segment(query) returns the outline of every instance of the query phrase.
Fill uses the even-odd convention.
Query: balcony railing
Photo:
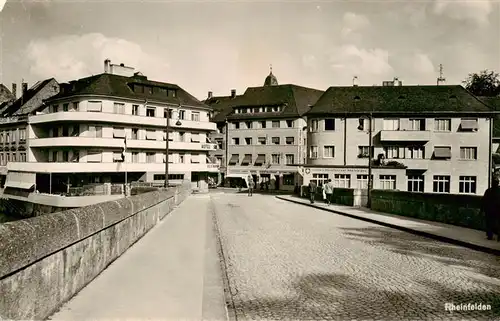
[[[395,142],[402,141],[425,142],[429,141],[431,137],[431,131],[406,130],[381,130],[380,133],[380,141],[388,141]]]

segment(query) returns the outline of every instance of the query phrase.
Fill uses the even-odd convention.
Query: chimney
[[[353,78],[353,87],[357,87],[358,85],[358,78],[359,77],[355,76]]]
[[[120,63],[120,66],[123,67],[125,66],[124,63]]]
[[[213,92],[212,91],[208,91],[208,99],[211,99],[213,96]]]
[[[232,89],[231,92],[231,98],[235,98],[236,94],[236,89]]]
[[[12,92],[13,96],[17,99],[17,85],[16,83],[12,83]]]
[[[28,83],[23,82],[22,85],[22,95],[23,97],[26,93],[28,89]]]
[[[104,72],[106,73],[110,73],[110,63],[111,63],[110,59],[106,59],[104,62]]]

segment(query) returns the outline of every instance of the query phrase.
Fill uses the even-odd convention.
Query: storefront
[[[294,167],[290,170],[286,171],[275,169],[254,170],[244,169],[231,169],[228,175],[228,177],[231,175],[242,175],[246,177],[250,174],[256,184],[255,189],[260,190],[282,190],[293,191],[297,183],[298,185],[300,180],[299,174]]]

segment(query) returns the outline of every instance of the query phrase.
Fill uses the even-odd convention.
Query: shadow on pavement
[[[405,232],[386,227],[376,226],[365,228],[340,228],[349,239],[366,243],[372,246],[381,246],[395,253],[404,255],[428,258],[447,265],[461,266],[485,276],[500,279],[500,257],[451,244],[442,242]]]
[[[367,320],[464,320],[497,320],[500,316],[500,302],[499,289],[475,291],[473,290],[459,291],[440,283],[429,282],[428,280],[407,280],[417,285],[418,289],[411,290],[407,288],[378,289],[368,282],[364,283],[359,279],[340,274],[312,274],[298,279],[292,286],[296,293],[293,297],[287,299],[273,298],[261,298],[247,301],[235,299],[236,314],[244,319],[289,320],[316,320],[320,319]],[[455,304],[464,303],[482,303],[491,305],[491,311],[463,311],[451,313],[445,310],[444,306],[448,301]]]

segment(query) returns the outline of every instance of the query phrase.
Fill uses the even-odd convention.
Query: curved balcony
[[[132,126],[136,126],[139,124],[146,126],[159,127],[164,128],[166,125],[166,119],[158,117],[150,117],[124,114],[120,114],[97,112],[78,112],[61,112],[46,114],[30,116],[29,121],[30,124],[38,124],[54,122],[69,122],[102,123],[109,123],[126,124]],[[183,129],[193,129],[209,131],[216,131],[216,124],[209,122],[201,122],[186,120],[181,120],[182,125],[178,126],[174,124],[178,121],[171,118],[170,123],[171,127]]]
[[[7,166],[9,171],[44,173],[97,173],[104,172],[108,173],[117,172],[165,172],[165,163],[105,163],[101,162],[97,163],[67,162],[10,162]],[[169,163],[169,170],[171,173],[178,172],[218,172],[219,168],[219,164],[195,163]]]
[[[36,148],[41,147],[91,147],[89,148],[97,147],[120,148],[124,148],[124,139],[120,138],[100,138],[78,137],[55,137],[51,138],[46,138],[30,139],[30,147]],[[174,150],[201,151],[212,151],[217,149],[217,145],[209,143],[189,142],[181,142],[169,141],[169,149]],[[132,149],[149,149],[164,150],[166,147],[166,141],[146,140],[133,140],[127,139],[127,148]]]

